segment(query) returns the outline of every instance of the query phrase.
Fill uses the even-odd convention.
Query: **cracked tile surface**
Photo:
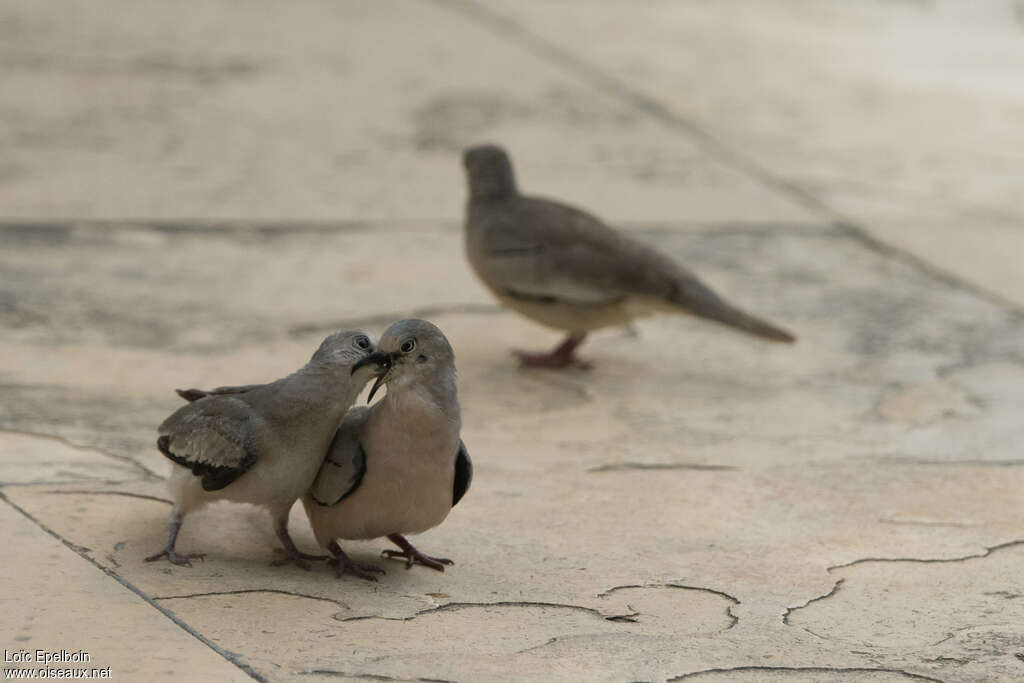
[[[1005,1],[958,9],[951,3],[668,3],[542,3],[459,0],[238,6],[212,2],[184,13],[166,3],[107,0],[95,14],[70,3],[0,2],[0,332],[0,533],[15,552],[0,583],[5,646],[91,648],[123,675],[148,680],[238,680],[937,681],[1020,680],[1024,675],[1024,420],[1024,301],[1013,158],[1020,88],[1004,87],[1019,69],[1019,18]],[[172,388],[262,381],[290,372],[335,328],[359,326],[378,335],[394,318],[427,317],[443,328],[457,351],[467,444],[477,471],[472,490],[443,526],[422,536],[417,545],[457,561],[444,575],[387,561],[379,584],[271,565],[276,543],[266,514],[250,506],[213,505],[186,520],[179,548],[209,553],[189,569],[141,561],[165,541],[167,462],[154,450],[154,427],[180,403]],[[551,346],[557,337],[497,308],[462,259],[460,147],[489,137],[511,146],[524,188],[578,202],[680,259],[729,298],[798,332],[792,349],[766,345],[690,319],[661,317],[595,335],[582,350],[596,370],[559,375],[517,372],[507,349]],[[289,526],[303,550],[316,547],[299,506]],[[357,560],[377,561],[386,542],[348,546]],[[129,632],[146,651],[143,659],[122,644]],[[981,107],[987,127],[967,128]]]
[[[555,337],[489,305],[462,265],[457,233],[442,223],[411,229],[297,231],[253,244],[246,230],[185,231],[168,238],[159,226],[79,225],[48,257],[118,241],[117,254],[92,258],[92,288],[26,319],[8,342],[4,372],[11,398],[0,412],[0,428],[24,480],[4,494],[76,547],[270,680],[364,675],[459,680],[506,676],[662,680],[681,675],[814,678],[814,667],[834,668],[835,681],[861,672],[880,681],[912,676],[968,681],[980,671],[1010,678],[1020,665],[1015,614],[1024,558],[1015,544],[978,558],[989,548],[1023,539],[1020,406],[1024,405],[1024,317],[872,249],[835,227],[635,229],[688,264],[739,302],[796,328],[802,339],[794,348],[771,347],[688,319],[663,317],[597,335],[585,348],[597,370],[588,374],[520,373],[506,354],[509,347],[548,344]],[[253,507],[215,505],[188,518],[179,547],[210,553],[190,570],[141,562],[161,543],[168,506],[160,477],[167,467],[152,446],[153,426],[178,403],[172,387],[252,381],[281,374],[304,360],[326,330],[310,324],[317,309],[331,325],[360,320],[376,335],[386,325],[389,295],[393,316],[428,305],[457,350],[467,443],[478,468],[473,490],[445,524],[421,538],[421,547],[453,556],[458,564],[443,575],[390,563],[379,585],[336,578],[321,565],[310,572],[270,567],[274,543],[267,516]],[[390,277],[359,263],[386,239],[414,235],[422,262],[465,286],[438,305],[436,282],[396,297]],[[116,285],[120,262],[151,261],[143,277],[147,303],[137,314],[176,322],[163,338],[121,336],[123,321],[137,313],[83,316],[83,311],[114,305],[95,294]],[[312,298],[295,308],[292,291],[268,287],[247,305],[216,294],[272,258],[276,250],[303,264]],[[233,253],[232,268],[199,268],[203,306],[182,306],[182,291],[156,286],[207,245]],[[333,310],[329,285],[360,274],[360,290],[390,292],[375,298],[348,297]],[[16,230],[9,234],[6,262],[31,262],[32,241]],[[298,507],[290,524],[300,546],[315,545]],[[351,543],[353,556],[372,561],[385,543]],[[189,334],[212,321],[217,331],[198,344]],[[761,670],[767,657],[805,671]],[[151,258],[147,231],[159,235],[160,259]],[[260,314],[262,332],[252,336],[249,306]],[[23,286],[46,288],[41,267]],[[86,461],[71,470],[69,451]],[[24,435],[52,433],[66,442]]]

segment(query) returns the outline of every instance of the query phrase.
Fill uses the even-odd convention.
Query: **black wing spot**
[[[460,446],[456,457],[452,507],[454,507],[464,497],[470,486],[473,474],[472,464],[467,450],[464,444],[460,440]]]
[[[245,456],[237,467],[227,467],[217,466],[206,463],[191,461],[170,451],[169,446],[170,437],[162,436],[157,439],[157,445],[160,452],[173,462],[190,470],[196,476],[202,477],[202,488],[207,491],[216,491],[226,487],[251,468],[257,459],[255,453],[247,450]]]
[[[554,304],[559,302],[559,299],[550,295],[538,295],[519,292],[512,290],[506,289],[505,293],[512,298],[544,304]]]
[[[534,255],[543,253],[546,250],[543,244],[517,247],[500,247],[492,248],[487,250],[487,255],[500,257],[511,256]]]
[[[592,300],[586,301],[582,301],[556,297],[556,296],[540,294],[534,294],[505,289],[504,293],[508,296],[515,299],[547,305],[566,303],[576,306],[591,307],[601,307],[613,304],[619,303],[625,300],[626,296],[615,296],[605,299],[597,301]]]

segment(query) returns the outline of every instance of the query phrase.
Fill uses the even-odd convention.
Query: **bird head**
[[[502,147],[491,144],[468,147],[463,153],[463,163],[467,176],[471,199],[499,199],[517,194],[517,190],[513,168],[508,155]]]
[[[379,369],[377,379],[370,392],[368,401],[372,399],[378,389],[384,384],[399,390],[423,383],[431,390],[440,390],[450,385],[454,388],[454,352],[442,331],[430,322],[417,319],[408,319],[394,323],[382,335],[377,352],[360,361],[357,365],[374,365]]]
[[[310,364],[326,369],[330,372],[341,370],[352,376],[361,388],[377,372],[372,363],[364,362],[376,353],[376,348],[371,338],[363,331],[355,330],[353,331],[338,331],[326,337],[312,357]]]

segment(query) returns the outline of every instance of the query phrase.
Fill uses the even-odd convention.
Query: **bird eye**
[[[355,344],[358,348],[363,349],[369,349],[371,345],[370,340],[365,336],[358,336],[355,340]]]
[[[416,348],[416,341],[413,337],[403,342],[400,348],[403,353],[409,353]]]

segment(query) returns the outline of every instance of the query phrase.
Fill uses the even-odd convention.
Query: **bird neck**
[[[458,414],[459,410],[455,372],[443,372],[437,378],[435,382],[425,383],[425,387],[433,403],[439,407],[443,412]]]
[[[313,397],[329,412],[342,412],[350,406],[355,398],[355,387],[350,377],[348,368],[334,364],[309,362],[306,366],[285,378],[281,392],[285,398],[301,403],[304,397]]]
[[[456,431],[461,423],[460,412],[454,373],[445,373],[429,382],[420,381],[403,386],[389,386],[386,396],[379,404],[383,412],[390,413],[391,419],[417,419],[427,416],[444,419],[456,425]]]
[[[491,204],[509,200],[518,196],[518,192],[514,186],[510,188],[499,189],[499,188],[490,189],[485,192],[473,193],[470,197],[470,204]]]
[[[474,174],[469,180],[470,202],[493,202],[512,198],[518,195],[518,190],[514,174],[510,166],[502,166]]]

